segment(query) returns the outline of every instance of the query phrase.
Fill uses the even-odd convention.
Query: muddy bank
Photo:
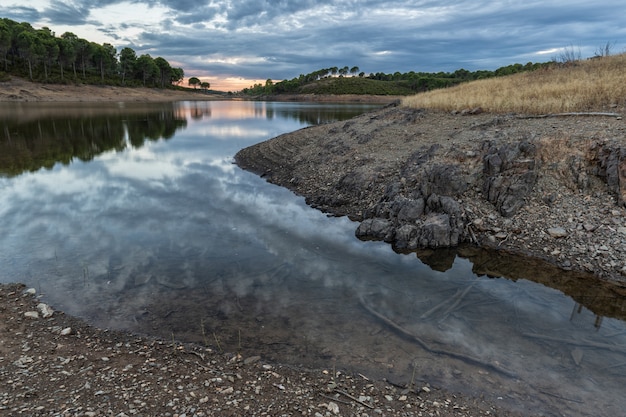
[[[68,85],[35,83],[16,77],[11,77],[10,81],[0,82],[0,102],[122,102],[156,102],[190,100],[210,100],[221,99],[222,96],[206,94],[200,92],[171,90],[151,88],[136,88],[74,84]]]
[[[302,129],[242,150],[236,156],[237,164],[303,196],[311,206],[338,216],[347,216],[360,223],[355,234],[362,239],[384,240],[401,252],[452,247],[467,243],[481,247],[544,260],[562,269],[586,272],[623,289],[626,279],[626,126],[621,117],[581,116],[526,118],[517,115],[455,114],[391,106],[347,121]]]

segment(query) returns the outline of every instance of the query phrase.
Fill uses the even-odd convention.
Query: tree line
[[[317,70],[307,74],[302,74],[295,78],[274,83],[270,78],[264,84],[258,83],[241,91],[242,93],[252,95],[291,93],[299,93],[303,86],[331,78],[343,78],[349,75],[365,79],[392,82],[412,93],[428,91],[433,89],[449,87],[463,82],[487,78],[514,74],[519,72],[532,71],[552,65],[555,62],[539,63],[528,62],[526,65],[514,64],[501,67],[493,71],[485,70],[470,71],[463,69],[459,69],[453,72],[416,72],[412,71],[404,73],[397,72],[388,74],[382,72],[372,73],[366,76],[357,66],[351,67],[345,66],[341,68],[335,67]]]
[[[182,82],[184,75],[184,69],[172,67],[168,61],[161,57],[154,58],[147,54],[138,56],[132,48],[123,48],[118,54],[116,48],[108,43],[98,44],[81,38],[70,32],[65,32],[59,38],[47,26],[36,30],[27,22],[19,23],[6,18],[0,18],[0,69],[9,74],[28,78],[33,81],[63,83],[76,82],[131,86],[165,87]]]

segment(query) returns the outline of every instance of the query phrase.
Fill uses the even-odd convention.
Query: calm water
[[[313,124],[345,119],[372,108],[364,105],[322,105],[306,103],[208,102],[203,103],[66,105],[24,104],[0,105],[0,282],[23,282],[38,289],[54,307],[87,319],[96,325],[206,344],[214,349],[260,355],[269,360],[311,366],[343,368],[406,385],[415,373],[416,382],[477,394],[524,412],[546,415],[620,416],[626,406],[626,334],[624,298],[615,288],[581,286],[582,277],[553,270],[548,266],[465,248],[460,253],[445,251],[431,253],[398,255],[383,243],[358,241],[354,236],[355,224],[344,218],[330,218],[306,206],[303,199],[233,165],[233,156],[240,148]]]

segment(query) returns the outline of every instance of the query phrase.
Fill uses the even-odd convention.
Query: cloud
[[[90,12],[90,4],[76,4],[73,2],[54,2],[42,12],[43,17],[48,21],[55,24],[66,25],[79,25],[88,23],[88,19]]]
[[[553,58],[539,52],[573,46],[580,48],[582,56],[591,56],[598,47],[609,42],[616,45],[615,53],[626,41],[626,24],[621,0],[606,0],[600,4],[580,0],[547,2],[536,0],[522,2],[485,0],[469,1],[393,0],[384,2],[369,0],[180,0],[176,1],[154,0],[75,0],[68,3],[35,1],[33,6],[0,7],[0,12],[34,22],[43,22],[54,30],[54,24],[90,24],[90,35],[78,34],[90,40],[97,33],[120,49],[129,45],[139,54],[148,53],[177,63],[189,75],[214,78],[289,79],[318,69],[336,66],[359,66],[363,72],[453,71],[460,68],[471,70],[492,69],[514,63],[540,62]]]

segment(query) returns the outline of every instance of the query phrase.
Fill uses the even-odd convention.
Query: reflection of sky
[[[510,370],[530,372],[562,366],[544,344],[529,344],[522,335],[531,333],[604,343],[604,334],[626,333],[623,323],[616,320],[605,320],[600,331],[590,326],[591,314],[573,322],[569,315],[575,303],[558,292],[527,281],[514,282],[473,276],[470,262],[458,258],[449,272],[432,272],[412,255],[395,255],[386,244],[355,240],[353,223],[344,218],[331,218],[306,206],[303,199],[234,166],[231,159],[240,148],[303,126],[295,117],[267,117],[258,103],[210,103],[210,116],[192,121],[171,140],[144,143],[141,148],[102,154],[89,163],[79,162],[9,179],[0,179],[0,248],[0,282],[18,281],[39,287],[63,310],[87,316],[93,298],[101,302],[130,287],[135,287],[138,277],[149,276],[162,283],[197,288],[206,287],[216,276],[225,277],[224,285],[240,296],[254,293],[259,299],[279,307],[306,300],[311,294],[301,294],[297,286],[286,286],[271,275],[259,271],[286,265],[296,276],[289,277],[314,284],[320,293],[341,289],[368,300],[383,313],[401,322],[409,330],[429,336],[474,356],[505,363]],[[593,367],[600,369],[607,364],[588,353],[588,369],[563,386],[564,392],[574,392],[582,378],[595,378],[610,398],[611,392]],[[613,353],[606,361],[626,361]],[[236,116],[235,105],[242,105],[246,111]],[[87,280],[103,285],[86,286]],[[461,299],[459,293],[470,286]]]

